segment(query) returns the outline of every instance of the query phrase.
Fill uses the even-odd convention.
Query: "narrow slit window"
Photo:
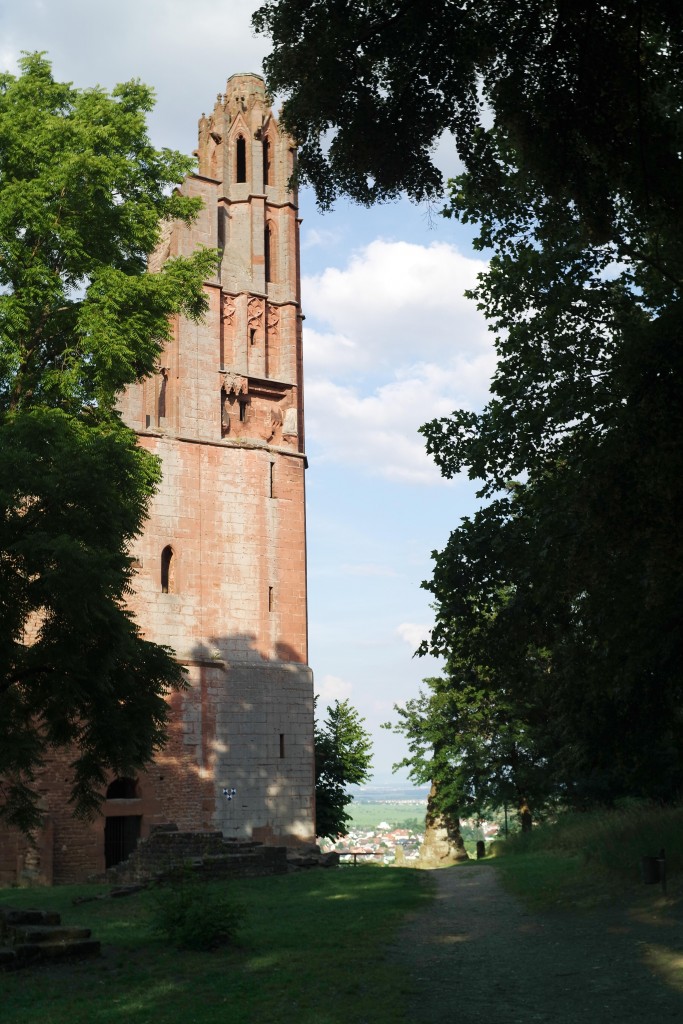
[[[246,402],[239,402],[239,418],[240,422],[246,422],[246,406],[247,406]]]
[[[272,230],[270,224],[266,224],[264,235],[264,252],[265,278],[267,283],[273,281],[272,266]]]
[[[236,141],[236,183],[243,183],[247,181],[246,164],[246,141],[244,137],[240,135]]]
[[[268,221],[265,227],[264,234],[264,258],[266,283],[278,282],[278,256],[277,233],[277,227],[273,221]]]
[[[175,592],[175,564],[173,548],[169,545],[164,548],[161,555],[161,589],[162,593],[171,593]]]
[[[263,141],[263,172],[264,186],[271,185],[271,150],[270,141],[267,136]]]
[[[269,464],[269,497],[274,498],[274,471],[275,465],[272,461]]]
[[[162,371],[158,397],[157,419],[160,426],[166,417],[167,393],[168,372]]]
[[[226,244],[226,239],[227,215],[224,207],[219,207],[218,210],[217,233],[218,246],[220,249],[224,249]]]
[[[230,410],[228,397],[224,390],[221,390],[221,436],[226,436],[230,431]]]
[[[268,608],[269,612],[272,612],[274,605],[274,599],[273,588],[271,585],[268,589]]]
[[[280,733],[279,736],[279,756],[282,760],[285,756],[285,734]]]

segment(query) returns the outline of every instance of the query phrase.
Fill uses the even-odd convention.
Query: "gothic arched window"
[[[270,139],[266,136],[263,140],[263,175],[264,187],[268,185],[272,184],[271,175],[271,146]]]
[[[169,545],[163,549],[161,556],[161,587],[162,593],[171,593],[175,592],[175,574],[174,553],[172,547]]]
[[[247,179],[246,152],[246,139],[240,134],[236,140],[236,183],[244,183]]]

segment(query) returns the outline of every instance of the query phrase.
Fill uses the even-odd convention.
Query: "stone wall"
[[[287,873],[287,848],[226,840],[220,832],[184,832],[166,829],[153,832],[146,840],[141,841],[129,859],[106,872],[106,881],[115,884],[126,884],[171,877],[177,873],[191,872],[192,876],[208,880],[238,877],[254,877]]]
[[[59,751],[37,781],[53,837],[51,860],[44,842],[41,868],[29,864],[35,879],[69,883],[105,870],[105,833],[113,818],[126,818],[144,841],[156,826],[173,821],[185,832],[217,829],[228,837],[294,845],[314,840],[313,685],[308,659],[302,350],[297,199],[287,186],[296,160],[292,141],[280,132],[258,75],[232,75],[209,117],[199,124],[199,174],[188,178],[182,189],[205,203],[193,225],[169,224],[149,268],[159,272],[165,260],[205,245],[220,251],[216,275],[205,282],[209,311],[200,325],[177,318],[155,375],[124,394],[120,411],[143,445],[161,459],[163,475],[144,533],[134,544],[135,590],[129,605],[148,639],[170,646],[188,673],[188,690],[170,697],[171,717],[168,743],[147,771],[135,775],[136,796],[107,800],[94,823],[74,820],[69,802],[71,751]],[[22,870],[22,841],[0,826],[0,881],[15,882]],[[237,790],[233,801],[223,797],[224,789]]]

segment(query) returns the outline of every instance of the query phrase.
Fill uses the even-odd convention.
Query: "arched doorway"
[[[139,785],[135,779],[124,777],[115,779],[108,787],[106,797],[108,803],[105,807],[104,845],[105,849],[105,868],[109,868],[127,859],[135,849],[140,836],[142,815],[126,813],[127,810],[138,809],[140,796]]]

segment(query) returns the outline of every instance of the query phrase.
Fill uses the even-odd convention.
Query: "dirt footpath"
[[[656,911],[657,894],[640,910],[612,908],[600,911],[543,913],[528,912],[500,886],[495,869],[488,865],[469,865],[430,872],[438,890],[434,901],[405,925],[391,956],[405,966],[409,1002],[405,1019],[422,1024],[477,1022],[585,1024],[652,1024],[683,1019],[683,924],[678,910]]]

